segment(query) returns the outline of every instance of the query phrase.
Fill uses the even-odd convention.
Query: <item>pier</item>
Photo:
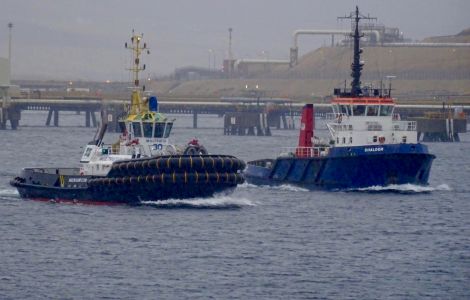
[[[91,98],[73,99],[11,99],[5,109],[8,112],[3,120],[4,130],[9,120],[11,129],[15,129],[20,125],[21,115],[22,111],[47,111],[48,115],[45,121],[45,126],[53,126],[58,127],[60,123],[60,112],[84,112],[84,126],[89,127],[96,127],[98,122],[96,117],[96,113],[105,112],[108,119],[108,125],[110,130],[114,130],[118,129],[117,120],[125,114],[126,107],[130,102],[127,100],[114,100]],[[193,116],[193,128],[198,128],[198,115],[216,115],[222,117],[228,114],[233,113],[263,112],[268,120],[270,125],[280,129],[282,119],[286,125],[285,119],[289,116],[298,115],[301,105],[297,107],[292,106],[292,103],[286,100],[272,99],[250,99],[244,98],[239,101],[223,99],[219,101],[160,101],[159,109],[161,113],[170,114],[187,114]],[[0,109],[3,108],[0,102]]]
[[[178,99],[177,101],[160,101],[160,112],[167,114],[185,114],[193,116],[193,128],[198,128],[198,115],[216,115],[223,118],[224,135],[252,135],[267,136],[271,135],[271,128],[280,129],[295,129],[294,117],[299,116],[303,104],[293,102],[288,99],[262,98],[236,98],[209,99],[212,101]],[[115,100],[92,98],[75,98],[73,99],[12,99],[7,102],[7,107],[3,106],[5,102],[0,102],[0,110],[2,114],[0,129],[6,129],[9,120],[11,129],[17,129],[20,124],[22,111],[48,111],[47,117],[44,122],[45,126],[60,126],[60,112],[70,111],[84,113],[84,127],[96,127],[99,121],[96,116],[103,111],[107,114],[109,131],[118,131],[117,120],[124,115],[128,100]],[[407,105],[401,104],[396,106],[396,113],[404,120],[416,120],[420,141],[459,141],[458,133],[466,132],[467,119],[470,112],[470,105],[457,106],[459,110],[459,115],[449,114],[448,109],[440,105]],[[330,104],[315,104],[316,118],[322,118],[331,112]],[[444,112],[446,116],[452,117],[439,118]]]

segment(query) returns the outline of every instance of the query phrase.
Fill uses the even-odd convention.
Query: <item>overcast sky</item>
[[[97,0],[2,0],[0,12],[0,57],[7,57],[8,47],[8,22],[13,22],[13,41],[12,78],[17,79],[113,80],[126,81],[130,77],[125,69],[131,59],[128,50],[124,49],[124,43],[129,39],[132,29],[144,33],[144,37],[151,49],[151,54],[143,59],[147,65],[147,75],[172,73],[175,68],[190,65],[205,67],[212,66],[215,57],[217,68],[221,65],[222,58],[227,56],[228,28],[233,27],[233,50],[236,58],[256,58],[287,59],[292,41],[292,32],[297,29],[314,29],[347,28],[351,25],[346,22],[338,22],[336,17],[348,14],[358,4],[362,12],[378,17],[378,22],[391,27],[399,27],[406,37],[417,40],[430,36],[455,34],[470,26],[470,0],[464,0],[317,0]],[[330,41],[328,37],[303,37],[299,45],[301,55]],[[213,48],[213,55],[208,50]]]

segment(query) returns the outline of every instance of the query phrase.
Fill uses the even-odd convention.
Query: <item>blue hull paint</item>
[[[390,145],[347,147],[332,147],[328,156],[307,158],[287,157],[280,157],[274,160],[262,160],[249,162],[245,171],[247,181],[254,184],[296,184],[311,189],[350,189],[374,186],[384,186],[392,184],[408,184],[426,185],[428,181],[432,162],[435,156],[428,153],[427,146],[420,144],[394,144]]]

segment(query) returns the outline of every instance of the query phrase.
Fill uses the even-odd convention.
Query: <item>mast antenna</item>
[[[135,33],[133,28],[130,43],[131,44],[125,43],[125,48],[132,50],[132,66],[128,70],[132,72],[134,84],[132,93],[131,108],[130,114],[135,115],[141,113],[147,112],[148,108],[145,104],[142,98],[140,88],[140,84],[139,73],[146,69],[146,65],[141,63],[140,56],[141,58],[142,53],[150,54],[149,49],[144,41],[143,43],[143,33],[139,34],[141,35]],[[145,90],[145,86],[143,86],[141,90]]]
[[[360,47],[360,39],[365,35],[359,32],[359,24],[360,20],[377,20],[377,18],[363,15],[359,12],[358,6],[356,6],[356,10],[353,12],[351,12],[349,16],[338,17],[338,19],[350,19],[352,24],[352,33],[349,35],[353,38],[354,46],[353,44],[354,50],[353,62],[351,66],[351,75],[353,79],[351,83],[351,96],[358,96],[362,95],[361,80],[361,73],[364,65],[365,64],[361,63],[360,56],[363,51]]]

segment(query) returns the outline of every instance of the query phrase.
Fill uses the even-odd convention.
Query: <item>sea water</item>
[[[137,207],[58,204],[22,200],[8,182],[24,167],[77,166],[84,146],[93,136],[95,129],[75,126],[83,122],[83,116],[71,114],[61,119],[65,127],[47,128],[43,126],[46,117],[45,113],[23,113],[22,127],[15,131],[0,131],[0,299],[286,299],[470,299],[470,134],[461,135],[462,143],[429,143],[429,150],[437,156],[432,168],[429,186],[402,185],[335,192],[311,191],[289,185],[274,187],[241,184],[232,194],[222,194],[206,199],[151,201]],[[191,129],[192,117],[178,116],[173,133],[174,141],[183,144],[195,137],[212,153],[232,154],[246,160],[274,157],[280,147],[296,145],[298,131],[273,130],[273,137],[223,136],[222,119],[215,117],[200,117],[198,130]],[[107,141],[112,142],[118,135],[114,133],[107,136]]]

